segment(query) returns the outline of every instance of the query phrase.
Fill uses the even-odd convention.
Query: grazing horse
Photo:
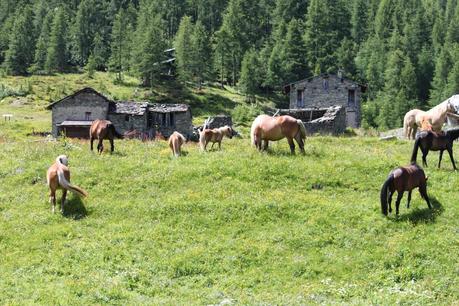
[[[169,138],[168,142],[173,154],[175,157],[179,157],[181,154],[181,146],[186,142],[186,138],[180,133],[176,131],[169,137]]]
[[[408,191],[408,197],[407,208],[409,208],[412,192],[413,189],[418,188],[422,198],[426,201],[429,208],[432,209],[427,193],[427,178],[422,168],[416,164],[412,164],[405,167],[400,167],[392,171],[391,172],[382,187],[380,195],[382,213],[387,216],[389,207],[389,213],[393,212],[392,211],[391,203],[393,194],[397,191],[396,207],[396,215],[399,215],[399,205],[405,191]]]
[[[111,147],[111,152],[115,151],[114,150],[114,138],[116,137],[122,139],[123,135],[119,134],[116,130],[114,126],[110,121],[106,120],[96,119],[92,124],[90,128],[90,144],[91,152],[93,149],[93,143],[95,139],[98,139],[98,143],[97,148],[99,155],[104,151],[103,140],[105,139],[109,139]]]
[[[198,134],[200,134],[199,141],[201,149],[205,151],[209,142],[212,142],[211,150],[216,142],[217,144],[218,142],[219,149],[221,149],[221,143],[224,136],[230,138],[231,140],[234,134],[234,131],[230,126],[225,126],[223,127],[212,129],[204,129]]]
[[[254,121],[251,127],[251,139],[252,143],[259,151],[268,149],[269,141],[278,141],[284,138],[287,138],[292,155],[295,151],[295,145],[292,139],[295,139],[299,146],[302,153],[304,154],[304,140],[306,137],[306,129],[302,121],[287,115],[283,116],[273,117],[266,115],[259,115]],[[262,147],[262,141],[264,142]]]
[[[459,129],[451,129],[453,130],[448,130],[445,134],[441,133],[431,132],[421,132],[416,139],[412,153],[411,162],[416,162],[418,149],[419,148],[421,149],[422,153],[423,166],[427,167],[426,158],[430,150],[433,151],[440,151],[438,166],[440,169],[443,153],[446,149],[447,150],[451,160],[454,170],[457,170],[453,156],[453,141],[459,138]]]
[[[85,197],[89,195],[86,191],[79,187],[70,183],[70,172],[68,166],[68,159],[66,155],[61,155],[56,158],[55,163],[48,169],[47,174],[47,184],[50,189],[50,204],[52,204],[52,212],[55,213],[56,199],[56,189],[62,189],[63,191],[61,202],[61,211],[63,214],[67,191],[70,191],[74,193],[79,196]]]

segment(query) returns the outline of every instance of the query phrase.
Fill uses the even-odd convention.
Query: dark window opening
[[[355,105],[355,90],[349,90],[348,93],[348,106],[350,107],[354,107]]]
[[[90,121],[91,119],[90,120],[91,116],[91,112],[85,112],[85,119],[86,121]]]
[[[304,106],[304,90],[297,90],[297,107],[299,108],[303,108]]]
[[[167,126],[167,120],[166,115],[168,114],[163,113],[162,116],[161,121],[161,125],[163,126]]]
[[[175,127],[175,117],[174,113],[170,113],[170,125],[171,127]]]
[[[129,115],[125,115],[125,121],[128,122],[129,122],[130,118],[130,116]]]

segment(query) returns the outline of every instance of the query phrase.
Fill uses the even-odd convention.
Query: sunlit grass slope
[[[389,171],[398,165],[408,163],[411,147],[409,142],[381,142],[373,138],[312,137],[306,141],[306,155],[290,156],[286,141],[273,145],[271,153],[260,154],[250,147],[248,138],[225,140],[222,151],[201,153],[192,142],[185,146],[186,156],[177,159],[171,158],[166,142],[143,143],[136,141],[116,141],[116,153],[99,156],[90,152],[87,143],[76,141],[0,143],[0,300],[2,304],[169,304],[218,304],[225,301],[240,304],[329,304],[333,303],[380,304],[453,304],[459,301],[459,208],[457,187],[459,179],[446,158],[442,170],[435,169],[437,154],[429,156],[428,191],[436,208],[431,212],[416,191],[410,211],[405,208],[405,195],[399,218],[382,216],[379,207],[379,190]],[[60,153],[69,155],[72,182],[86,189],[91,196],[83,201],[70,194],[64,216],[50,213],[45,178],[46,169]]]

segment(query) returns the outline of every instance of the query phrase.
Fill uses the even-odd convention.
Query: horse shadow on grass
[[[430,201],[433,208],[431,209],[426,207],[421,209],[413,209],[412,205],[409,213],[402,214],[397,218],[394,219],[394,221],[399,222],[403,222],[408,221],[415,225],[419,223],[434,223],[437,217],[441,215],[444,211],[443,205],[434,197],[429,197]]]
[[[70,196],[70,200],[69,198],[66,203],[65,203],[63,216],[66,218],[76,220],[80,220],[85,218],[88,214],[88,212],[84,205],[84,204],[80,197],[76,196]]]

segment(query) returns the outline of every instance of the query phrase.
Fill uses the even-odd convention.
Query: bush
[[[233,121],[243,125],[250,125],[251,122],[254,118],[263,113],[263,111],[261,107],[257,105],[253,104],[238,104],[234,109],[231,114],[233,118]]]

